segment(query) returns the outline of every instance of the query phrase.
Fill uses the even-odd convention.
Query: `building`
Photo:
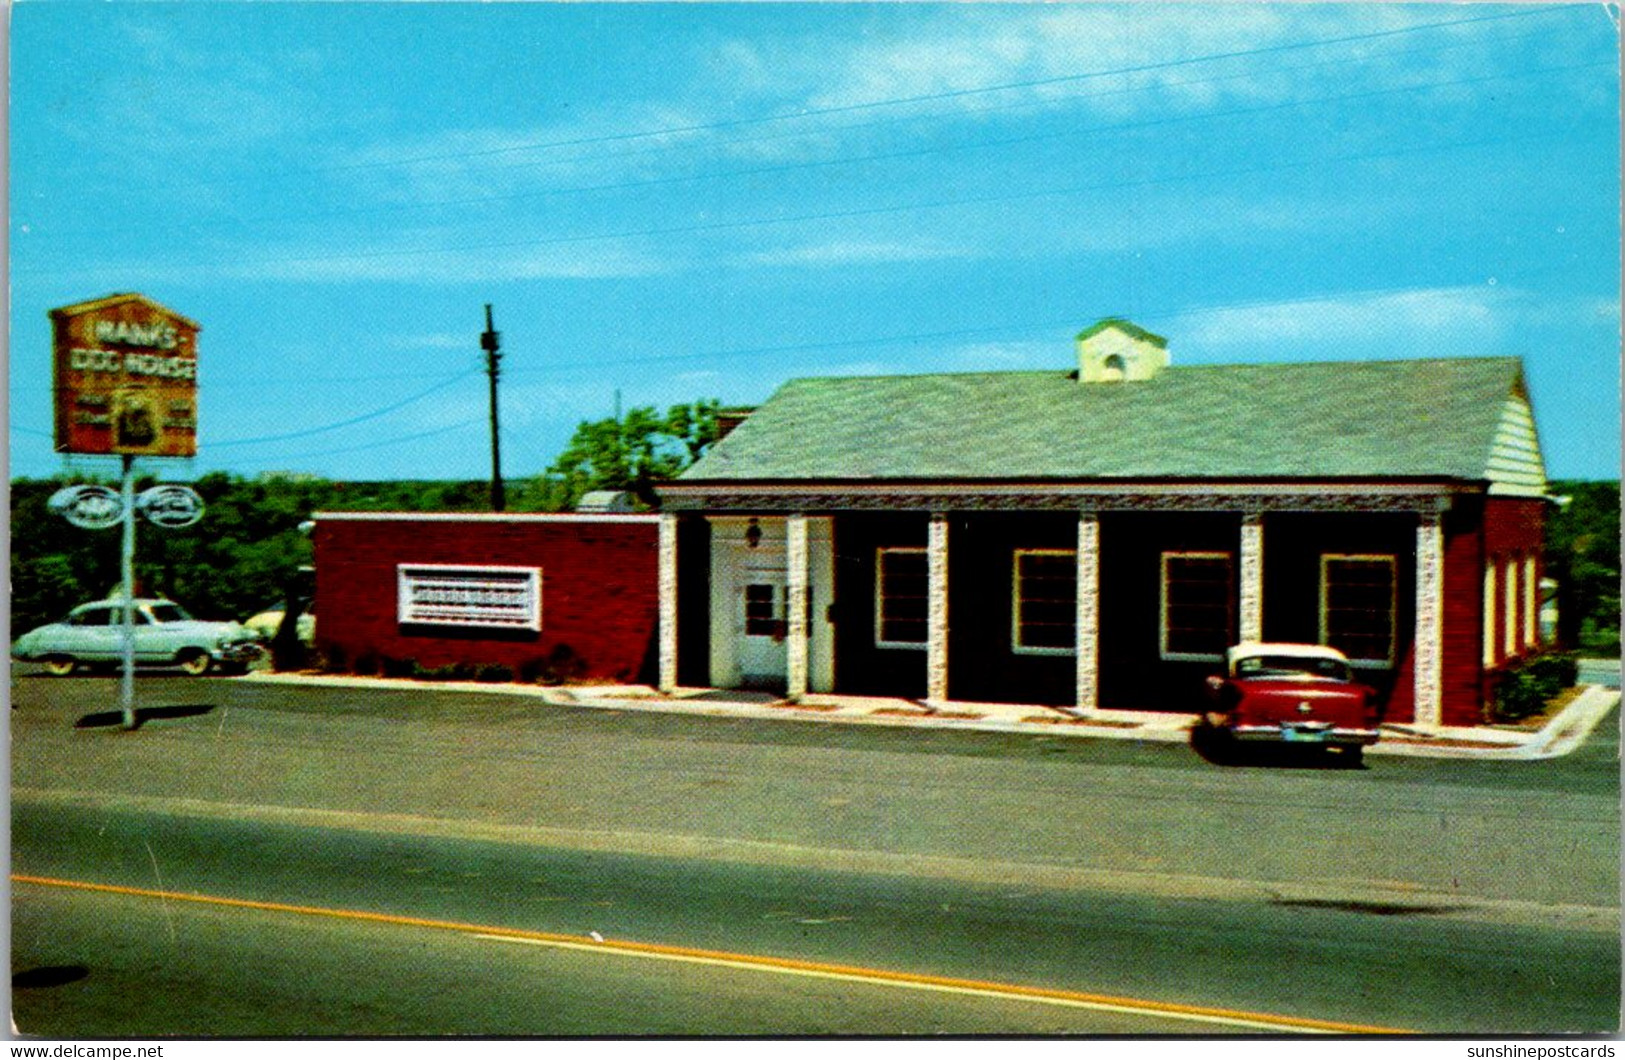
[[[792,380],[746,418],[677,481],[660,486],[660,684],[783,689],[792,698],[810,691],[1101,708],[1192,708],[1228,644],[1258,639],[1334,645],[1389,697],[1389,721],[1475,725],[1496,670],[1540,646],[1537,617],[1546,482],[1528,390],[1517,358],[1490,358],[1178,367],[1170,363],[1165,339],[1113,318],[1078,335],[1076,367],[1046,371]]]
[[[652,682],[656,676],[658,516],[627,514],[453,514],[325,512],[315,514],[313,536],[316,561],[317,646],[335,667],[370,673],[440,671],[505,674],[518,679],[582,679],[616,682]]]

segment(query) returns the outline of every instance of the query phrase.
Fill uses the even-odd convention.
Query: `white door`
[[[787,636],[786,579],[783,571],[752,570],[747,572],[737,603],[736,629],[738,633],[739,659],[742,683],[746,687],[783,687],[787,673]]]

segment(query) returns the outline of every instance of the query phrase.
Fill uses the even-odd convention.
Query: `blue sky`
[[[200,456],[150,464],[166,477],[297,469],[342,478],[483,478],[490,468],[479,332],[490,301],[504,340],[503,469],[511,479],[541,472],[580,422],[626,407],[707,398],[753,405],[793,376],[1071,367],[1071,335],[1101,317],[1120,314],[1168,337],[1174,364],[1496,355],[1523,356],[1553,477],[1616,478],[1620,462],[1618,9],[1535,5],[752,5],[109,3],[23,0],[11,11],[11,464],[14,476],[69,470],[50,445],[49,307],[137,290],[200,322]],[[106,471],[109,465],[79,457],[73,471]]]

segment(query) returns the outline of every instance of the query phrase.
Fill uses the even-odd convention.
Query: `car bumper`
[[[258,642],[242,642],[219,647],[211,653],[214,659],[218,662],[230,664],[251,662],[260,657],[264,650]]]
[[[1348,728],[1314,724],[1286,724],[1280,725],[1232,726],[1227,729],[1236,740],[1247,742],[1270,742],[1333,746],[1365,746],[1377,742],[1381,733],[1376,729]]]

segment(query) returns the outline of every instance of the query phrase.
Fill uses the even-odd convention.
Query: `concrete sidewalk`
[[[639,711],[715,717],[1036,734],[1178,743],[1188,742],[1195,717],[1187,712],[1096,710],[999,703],[934,702],[912,699],[811,694],[794,703],[772,693],[682,687],[666,694],[646,685],[544,686],[471,682],[426,682],[407,679],[256,671],[235,680],[346,688],[426,689],[516,695],[535,699],[540,705]],[[1367,749],[1368,754],[1422,757],[1526,760],[1559,757],[1576,749],[1620,700],[1620,691],[1589,684],[1542,728],[1530,730],[1501,727],[1429,727],[1407,724],[1384,725],[1382,741]]]

